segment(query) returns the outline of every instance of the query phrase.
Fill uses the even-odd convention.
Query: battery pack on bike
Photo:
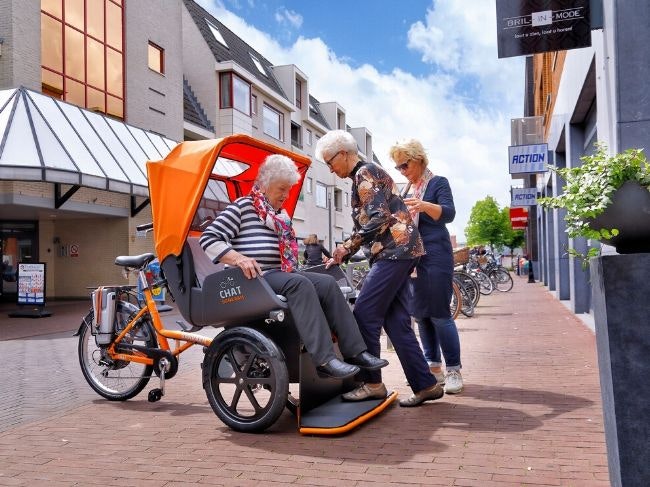
[[[115,316],[115,312],[116,294],[113,288],[99,287],[92,293],[93,311],[93,325],[92,329],[95,330],[95,338],[97,345],[109,345],[113,339]]]

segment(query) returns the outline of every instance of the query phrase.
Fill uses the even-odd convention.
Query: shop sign
[[[22,305],[45,305],[45,263],[18,263],[17,289],[18,291],[17,298],[17,304]]]
[[[537,204],[537,188],[511,188],[511,207],[536,206]]]
[[[544,144],[523,145],[515,146],[509,146],[508,150],[509,158],[509,166],[510,174],[531,173],[542,173],[547,171],[548,155],[548,146],[545,142]]]
[[[498,57],[501,58],[553,51],[566,50],[591,46],[590,0],[496,0],[498,48]]]
[[[521,207],[517,207],[515,208],[511,208],[509,209],[511,225],[513,229],[525,229],[528,223],[528,209]]]

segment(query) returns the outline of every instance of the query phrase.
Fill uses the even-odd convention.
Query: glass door
[[[1,268],[0,291],[0,300],[5,301],[16,301],[17,297],[17,277],[18,263],[24,262],[29,263],[33,263],[38,262],[38,247],[37,222],[11,221],[0,221],[0,262]]]

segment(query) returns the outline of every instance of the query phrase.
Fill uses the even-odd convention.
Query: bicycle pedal
[[[148,397],[148,401],[153,403],[158,401],[162,398],[163,394],[162,390],[157,388],[149,391]]]

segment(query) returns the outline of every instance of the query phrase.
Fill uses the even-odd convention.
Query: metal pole
[[[329,226],[328,230],[329,238],[329,252],[333,252],[333,243],[332,212],[332,204],[333,206],[332,198],[333,190],[331,186],[327,188],[328,194],[328,222]]]

